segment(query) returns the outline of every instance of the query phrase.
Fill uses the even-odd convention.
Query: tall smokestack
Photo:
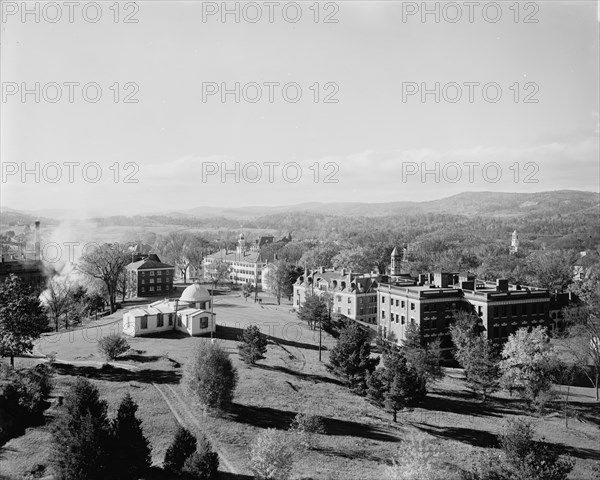
[[[35,260],[40,260],[40,221],[36,220],[34,224],[35,225],[34,234],[34,240],[35,256]]]

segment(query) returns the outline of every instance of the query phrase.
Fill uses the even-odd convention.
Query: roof
[[[194,303],[197,302],[201,302],[210,300],[211,296],[207,289],[198,283],[195,283],[185,288],[180,298],[180,301],[190,302]]]
[[[206,256],[206,258],[209,258],[231,262],[263,263],[266,263],[262,256],[260,252],[248,250],[245,251],[245,254],[238,253],[237,250],[228,250],[222,249],[220,251]]]
[[[171,265],[161,262],[156,255],[151,255],[153,256],[128,264],[126,268],[130,270],[142,270],[165,269],[174,269],[175,267]]]

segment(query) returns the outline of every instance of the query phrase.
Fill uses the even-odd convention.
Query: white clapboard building
[[[198,283],[194,283],[186,288],[179,299],[164,299],[145,306],[136,308],[123,314],[123,333],[132,337],[167,332],[173,330],[186,333],[191,336],[207,334],[216,331],[215,314],[211,312],[211,297],[207,289]]]

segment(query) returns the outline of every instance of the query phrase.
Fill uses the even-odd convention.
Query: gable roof
[[[130,270],[142,270],[165,269],[174,269],[175,267],[171,265],[161,262],[157,255],[152,255],[147,258],[129,264],[125,267]]]

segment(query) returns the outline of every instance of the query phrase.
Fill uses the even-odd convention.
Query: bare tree
[[[71,293],[73,285],[68,276],[66,277],[60,277],[56,276],[51,278],[47,281],[46,288],[42,295],[48,311],[55,324],[55,328],[58,333],[59,327],[59,322],[61,315],[67,315],[70,305]],[[65,317],[65,327],[67,327],[67,321]]]
[[[118,292],[118,284],[123,270],[130,260],[129,256],[116,244],[104,244],[88,252],[83,255],[77,268],[83,273],[89,276],[103,281],[107,290],[111,314],[116,311],[116,296]]]

